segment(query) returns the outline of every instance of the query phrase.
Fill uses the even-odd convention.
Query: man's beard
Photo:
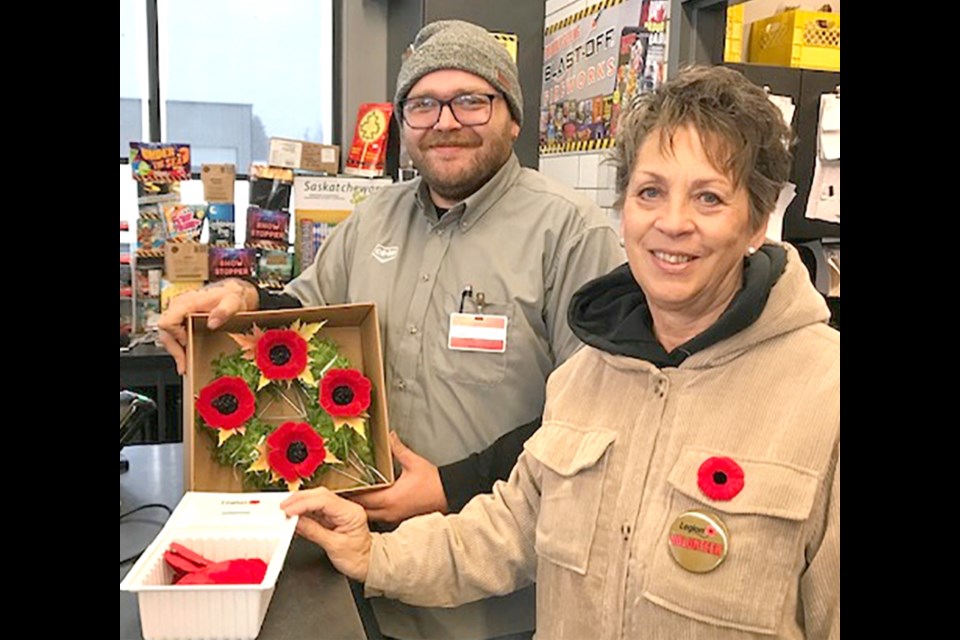
[[[476,192],[500,169],[509,158],[512,148],[512,139],[506,130],[502,135],[488,137],[488,145],[483,149],[483,137],[467,127],[456,131],[445,132],[430,130],[414,145],[408,151],[414,164],[431,190],[447,200],[460,201]],[[435,157],[428,157],[428,149],[439,146],[455,146],[480,149],[474,152],[468,164],[461,168],[454,169],[442,160]]]

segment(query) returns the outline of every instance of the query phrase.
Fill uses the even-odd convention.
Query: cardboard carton
[[[270,138],[269,165],[274,166],[335,174],[339,173],[339,147],[335,145],[325,145],[303,141],[299,141],[280,138]]]
[[[219,354],[234,352],[239,347],[228,334],[249,332],[254,324],[263,329],[289,326],[296,319],[306,322],[327,321],[318,335],[337,342],[341,354],[349,360],[352,366],[369,378],[373,386],[368,421],[375,458],[375,467],[389,482],[369,486],[362,489],[382,488],[393,482],[394,476],[388,437],[389,432],[381,342],[376,307],[371,303],[345,305],[237,314],[215,332],[207,329],[207,314],[191,315],[188,320],[187,370],[183,386],[184,487],[186,491],[240,492],[244,490],[240,473],[219,464],[210,453],[217,443],[206,434],[197,431],[194,401],[201,389],[215,379],[210,364]],[[328,469],[322,476],[322,485],[336,492],[357,490],[357,486],[348,479]],[[276,417],[284,411],[283,403],[276,402],[267,408],[266,418]]]

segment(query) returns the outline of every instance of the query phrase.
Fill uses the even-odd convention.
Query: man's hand
[[[394,456],[401,467],[401,474],[393,485],[384,489],[350,496],[350,499],[364,507],[368,520],[395,524],[410,517],[436,511],[448,513],[447,501],[437,467],[405,446],[394,432],[390,432],[391,447]]]
[[[238,312],[256,310],[259,301],[257,289],[252,283],[236,279],[229,279],[216,282],[197,291],[188,292],[174,298],[158,322],[159,332],[159,341],[174,358],[180,375],[185,374],[186,360],[184,349],[187,341],[185,322],[188,315],[192,313],[210,313],[208,325],[209,329],[216,329]]]
[[[371,544],[371,537],[364,511],[361,507],[336,495],[323,487],[314,489],[295,492],[280,505],[286,515],[300,515],[296,530],[299,535],[310,540],[323,548],[334,565],[342,574],[364,583],[368,572]]]

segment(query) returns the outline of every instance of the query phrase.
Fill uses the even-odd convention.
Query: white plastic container
[[[142,633],[145,640],[201,640],[254,639],[259,634],[295,529],[297,518],[287,518],[279,506],[289,493],[215,493],[187,492],[162,530],[136,563],[119,586],[121,590],[137,593]],[[173,542],[181,544],[214,562],[239,558],[260,558],[269,564],[263,582],[258,585],[200,585],[178,586],[172,584],[173,573],[163,560],[163,554]]]

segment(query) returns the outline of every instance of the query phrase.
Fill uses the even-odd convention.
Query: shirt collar
[[[459,225],[462,232],[466,232],[498,201],[505,191],[520,175],[521,167],[515,153],[511,153],[510,157],[501,169],[477,191],[449,209],[440,224],[459,218]],[[415,196],[417,202],[422,212],[433,225],[437,222],[436,209],[430,197],[428,188],[421,178]]]

